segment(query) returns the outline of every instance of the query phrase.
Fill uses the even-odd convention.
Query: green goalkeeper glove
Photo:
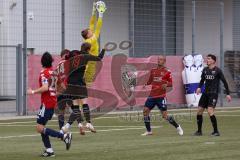
[[[105,3],[102,1],[98,1],[96,4],[96,8],[99,14],[99,17],[103,17],[103,14],[106,10],[107,9]]]

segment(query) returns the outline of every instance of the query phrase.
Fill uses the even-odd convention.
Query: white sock
[[[63,130],[61,129],[59,132],[63,134],[64,134]]]
[[[82,123],[79,123],[78,125],[79,129],[81,127],[83,127]]]
[[[64,126],[68,129],[70,129],[71,125],[68,123]]]
[[[52,148],[47,148],[46,151],[50,153],[53,153],[54,152]]]

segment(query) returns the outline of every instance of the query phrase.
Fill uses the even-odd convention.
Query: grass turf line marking
[[[37,124],[31,125],[33,124],[27,125],[20,125],[10,124],[11,125],[6,124],[8,125],[4,124],[2,125],[1,123],[0,126],[5,127],[35,127],[36,125]],[[141,127],[144,125],[139,126],[141,125],[136,126],[138,125],[134,126],[130,126],[126,125],[127,126],[93,126],[96,128],[116,128],[131,127]],[[52,124],[48,125],[45,126],[47,127],[56,127],[59,125],[57,124],[54,125]],[[77,128],[77,126],[72,126],[72,128]]]
[[[208,145],[212,145],[216,143],[214,142],[206,142],[203,144]]]
[[[7,124],[5,125],[18,124],[25,124],[32,123],[36,123],[36,121],[25,121],[21,122],[5,122],[1,123],[0,121],[0,125]],[[240,112],[240,110],[229,110],[231,111],[225,110],[220,110],[216,112],[219,113],[229,113],[236,112]],[[115,115],[114,114],[114,118],[113,116],[111,117],[104,117],[92,118],[95,119],[115,119],[120,117]],[[175,114],[173,113],[172,115],[187,115],[190,113],[188,112],[184,112],[180,113],[175,113]],[[57,121],[59,120],[51,120],[52,122]],[[124,114],[125,114],[129,112],[125,112]],[[220,116],[222,115],[218,115],[216,116]],[[225,115],[223,116],[227,116],[229,115]],[[229,118],[231,116],[230,114]],[[237,114],[236,117],[238,116]],[[170,112],[169,114],[171,114]],[[205,114],[207,114],[206,112]]]
[[[101,130],[97,130],[97,132],[104,132],[119,131],[134,130],[146,129],[144,128],[146,127],[141,127],[137,128],[129,128],[113,129]],[[33,134],[29,135],[24,135],[8,136],[1,136],[0,139],[7,139],[16,138],[31,137],[40,136],[40,134]],[[152,128],[160,128],[163,126],[152,126]],[[79,134],[79,132],[78,132],[72,132],[70,133]],[[92,131],[84,131],[88,133]]]

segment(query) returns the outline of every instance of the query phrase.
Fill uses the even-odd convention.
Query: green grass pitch
[[[154,135],[145,137],[139,135],[145,131],[142,120],[141,114],[132,113],[130,114],[112,115],[104,116],[94,119],[94,124],[97,130],[97,134],[87,132],[85,136],[79,135],[75,122],[72,129],[73,135],[72,145],[69,151],[65,151],[65,146],[63,142],[57,139],[51,138],[52,145],[55,152],[56,157],[50,158],[49,159],[68,160],[149,160],[205,160],[209,159],[214,160],[240,160],[240,154],[239,150],[240,146],[240,109],[228,109],[222,110],[218,109],[217,114],[218,124],[221,135],[220,137],[211,137],[212,127],[208,115],[204,114],[203,131],[204,136],[198,137],[191,136],[196,129],[195,111],[184,111],[170,112],[170,114],[178,113],[175,117],[185,131],[183,136],[177,135],[175,128],[171,126],[154,113],[152,118],[154,122],[152,123]],[[0,120],[0,142],[1,146],[0,153],[0,160],[30,160],[47,159],[38,156],[42,153],[43,147],[40,136],[35,131],[35,119],[23,119],[19,120]],[[47,125],[51,128],[58,129],[56,118]]]

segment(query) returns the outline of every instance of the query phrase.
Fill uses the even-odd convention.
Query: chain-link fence
[[[200,54],[205,55],[209,53],[216,54],[219,60],[219,66],[223,67],[224,58],[223,53],[228,50],[235,50],[240,45],[238,39],[239,35],[238,28],[240,27],[237,12],[240,7],[237,0],[123,0],[119,1],[111,0],[104,0],[107,6],[107,10],[103,17],[103,24],[99,41],[101,49],[106,44],[113,48],[111,52],[105,54],[110,57],[117,54],[122,53],[131,57],[140,58],[144,58],[155,55],[164,54],[168,56],[182,56],[188,54]],[[89,22],[91,15],[93,0],[2,0],[0,2],[0,45],[10,45],[23,44],[23,53],[37,55],[41,55],[45,50],[57,56],[63,48],[72,49],[79,49],[83,39],[80,34],[82,30],[89,27]],[[0,91],[9,94],[17,90],[10,84],[17,83],[12,80],[8,81],[2,80]],[[227,78],[231,83],[231,79],[236,79],[237,76],[230,73],[229,69],[226,69]],[[36,77],[28,75],[28,84],[37,83]],[[15,63],[14,58],[9,58],[7,66],[3,65],[5,68],[11,64]],[[17,79],[12,75],[5,71],[7,79]],[[126,49],[125,45],[131,42],[131,47]],[[1,61],[7,63],[2,57]],[[236,87],[231,90],[237,91]],[[34,61],[28,63],[39,63]],[[33,73],[37,76],[39,74]],[[237,61],[232,63],[238,63]],[[8,86],[12,87],[6,88]]]
[[[23,106],[23,100],[25,96],[24,97],[23,90],[23,62],[22,45],[20,44],[16,46],[12,45],[12,46],[8,45],[0,45],[0,54],[1,58],[0,67],[0,85],[1,83],[0,92],[0,113],[14,113],[20,115],[26,112]]]
[[[220,54],[220,30],[221,8],[221,3],[223,3],[224,11],[224,48],[230,49],[233,44],[233,39],[232,30],[236,31],[237,25],[234,21],[237,17],[231,17],[238,7],[232,5],[238,2],[233,1],[205,0],[199,0],[195,1],[191,0],[140,0],[136,1],[132,0],[124,0],[120,1],[106,0],[107,10],[103,18],[103,26],[101,32],[100,44],[102,46],[108,42],[112,42],[119,43],[125,40],[131,40],[134,44],[129,54],[131,57],[142,57],[162,53],[169,55],[181,55],[194,52],[203,54],[210,53]],[[44,0],[40,1],[36,0],[27,1],[15,0],[1,0],[0,20],[1,24],[1,44],[5,41],[8,45],[13,44],[23,44],[23,31],[27,31],[27,48],[31,48],[35,54],[40,54],[47,50],[54,54],[58,54],[62,48],[79,49],[82,41],[81,30],[87,28],[89,23],[93,0],[50,0],[52,1]],[[23,23],[23,17],[26,13],[26,27]],[[24,11],[23,2],[26,1],[26,10]],[[121,51],[119,48],[116,53]],[[238,44],[234,43],[235,47]]]
[[[0,64],[0,72],[1,76],[0,81],[0,112],[16,112],[16,50],[16,46],[0,46],[0,55],[1,59]],[[11,61],[14,59],[15,61]]]

